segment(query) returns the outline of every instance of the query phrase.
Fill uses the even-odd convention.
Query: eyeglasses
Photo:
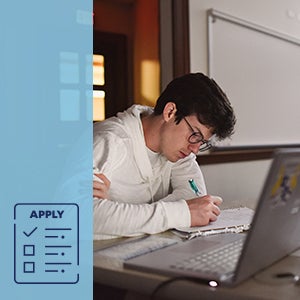
[[[184,116],[183,118],[189,127],[192,132],[193,133],[189,136],[188,141],[191,144],[196,144],[201,143],[199,149],[200,153],[201,152],[205,151],[211,148],[212,146],[210,142],[210,141],[204,139],[202,133],[200,132],[195,132],[193,128]]]

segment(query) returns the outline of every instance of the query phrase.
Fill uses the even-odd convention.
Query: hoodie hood
[[[125,111],[117,114],[117,116],[123,124],[128,135],[131,136],[132,143],[135,159],[142,178],[146,181],[153,177],[152,167],[149,159],[144,158],[148,158],[147,149],[145,142],[143,129],[141,119],[141,114],[153,114],[153,109],[149,107],[140,105],[133,105]]]

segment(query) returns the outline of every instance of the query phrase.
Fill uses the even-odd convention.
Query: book
[[[246,207],[240,207],[238,208],[234,208],[221,210],[221,212],[216,221],[209,224],[205,226],[195,227],[182,227],[173,229],[173,232],[181,237],[188,239],[191,239],[198,236],[206,236],[214,234],[227,233],[238,233],[249,230],[254,213],[254,210]]]

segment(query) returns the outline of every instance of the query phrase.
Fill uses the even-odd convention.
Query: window
[[[101,121],[105,119],[105,92],[104,88],[105,82],[105,66],[104,61],[105,59],[103,55],[98,54],[94,54],[93,57],[93,121]]]
[[[132,75],[129,74],[128,70],[127,39],[125,35],[95,31],[94,32],[93,67],[93,121],[100,121],[112,116],[118,112],[126,109],[132,104],[133,100],[129,100],[129,88],[132,83]]]

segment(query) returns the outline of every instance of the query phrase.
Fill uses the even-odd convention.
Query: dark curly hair
[[[177,109],[175,116],[176,125],[181,121],[183,117],[191,115],[196,115],[200,123],[212,127],[217,138],[222,139],[229,137],[233,134],[234,128],[236,121],[235,115],[232,107],[226,95],[214,80],[201,73],[192,73],[176,78],[170,82],[157,100],[154,110],[154,115],[161,115],[167,102],[175,102]]]

